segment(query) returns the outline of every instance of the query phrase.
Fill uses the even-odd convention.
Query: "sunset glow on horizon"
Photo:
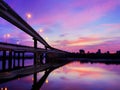
[[[115,52],[120,49],[120,39],[119,41],[120,35],[120,14],[119,10],[120,6],[120,0],[38,0],[32,1],[34,0],[29,0],[29,2],[24,0],[15,0],[14,2],[11,0],[3,0],[7,3],[32,27],[49,43],[52,47],[72,52],[78,52],[80,48],[81,49],[84,49],[87,53],[88,51],[92,52],[96,52],[99,48],[100,49],[104,52],[110,51],[111,53]],[[26,34],[0,17],[0,31],[1,29],[0,38],[0,42],[3,42],[7,40],[4,35],[10,34],[8,35],[10,35],[8,43],[13,43],[31,45],[33,42],[32,38],[31,38]]]

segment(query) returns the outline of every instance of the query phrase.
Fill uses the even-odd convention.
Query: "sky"
[[[101,49],[102,52],[106,52],[109,51],[113,53],[120,49],[120,39],[119,41],[120,35],[120,10],[119,12],[120,6],[120,0],[3,0],[7,3],[28,23],[29,24],[53,47],[63,50],[73,52],[77,52],[81,49],[85,49],[85,52],[91,51],[89,52],[97,52],[98,49]],[[14,43],[18,44],[25,45],[33,46],[33,42],[32,38],[21,30],[11,24],[0,17],[0,42]],[[39,47],[43,47],[40,44],[39,45]]]

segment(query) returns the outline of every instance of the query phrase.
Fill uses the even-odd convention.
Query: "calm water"
[[[81,64],[81,63],[77,61],[68,64],[57,69],[56,69],[50,73],[42,86],[40,90],[120,90],[120,65],[114,65],[98,64],[100,63],[94,64],[87,63],[85,64]],[[0,90],[3,90],[4,87],[4,90],[31,90],[32,88],[33,82],[34,80],[33,75],[30,75],[23,78],[19,78],[17,79],[6,83],[0,84]],[[38,78],[37,76],[38,82],[44,74],[44,72],[40,72],[37,74]]]

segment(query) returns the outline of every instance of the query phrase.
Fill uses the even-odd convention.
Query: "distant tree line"
[[[67,54],[67,57],[76,58],[85,58],[98,59],[120,59],[120,51],[116,51],[116,53],[111,53],[108,51],[105,53],[101,53],[101,51],[99,48],[98,51],[95,53],[89,53],[91,52],[84,53],[86,52],[82,49],[80,49],[79,52],[75,53],[74,52],[72,53]]]

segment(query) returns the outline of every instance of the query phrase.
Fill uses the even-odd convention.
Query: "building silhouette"
[[[85,50],[81,49],[79,51],[80,54],[85,54]]]
[[[97,54],[101,54],[101,49],[97,49],[99,50],[95,53]]]

